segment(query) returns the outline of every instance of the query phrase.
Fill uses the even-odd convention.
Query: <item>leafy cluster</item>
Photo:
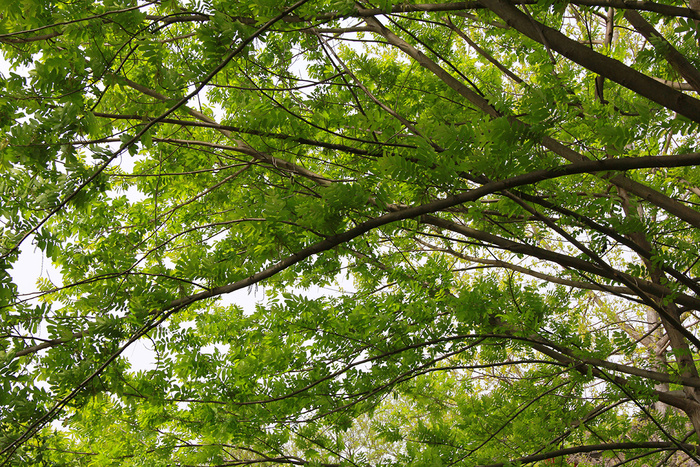
[[[81,465],[215,466],[292,464],[333,466],[678,465],[700,461],[700,376],[698,372],[700,293],[700,5],[696,2],[545,1],[413,2],[166,0],[37,1],[0,1],[0,223],[0,466]],[[34,248],[60,272],[60,278],[38,278],[35,293],[20,294],[19,266]],[[132,347],[147,348],[154,362],[148,369],[133,368]],[[235,292],[260,287],[264,297],[247,307]]]

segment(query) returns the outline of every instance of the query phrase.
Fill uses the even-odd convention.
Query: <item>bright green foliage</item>
[[[700,457],[700,378],[698,374],[700,283],[700,5],[673,0],[664,3],[615,1],[513,2],[502,0],[450,3],[250,0],[74,1],[7,0],[0,2],[0,46],[5,60],[0,90],[0,465],[170,466],[297,465],[325,466],[678,465]],[[18,294],[20,253],[36,248],[60,271],[60,278],[40,278],[32,297]],[[149,348],[156,363],[149,370],[136,370],[128,358],[134,346]],[[252,308],[234,291],[259,287],[265,296]]]

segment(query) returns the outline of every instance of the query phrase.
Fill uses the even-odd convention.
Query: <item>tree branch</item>
[[[657,51],[663,55],[666,60],[688,83],[694,91],[700,93],[700,72],[670,43],[649,23],[636,11],[628,10],[624,12],[625,17],[639,33],[647,39]]]
[[[646,98],[680,114],[700,124],[700,100],[691,97],[674,90],[639,72],[618,61],[601,54],[569,38],[560,32],[541,23],[530,17],[505,0],[483,0],[483,4],[499,16],[509,25],[531,39],[548,47],[587,69],[621,85]]]
[[[661,442],[649,441],[647,442],[629,442],[609,443],[571,447],[536,455],[526,456],[502,463],[486,464],[480,465],[477,467],[504,467],[516,463],[531,463],[539,461],[581,453],[601,451],[643,449],[670,450],[677,451],[679,448],[676,443],[668,442]],[[689,451],[700,454],[700,446],[684,443],[681,445]]]

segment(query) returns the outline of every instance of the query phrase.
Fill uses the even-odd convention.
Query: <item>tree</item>
[[[0,46],[11,68],[2,72],[0,167],[2,175],[0,445],[3,465],[514,465],[687,465],[700,459],[700,378],[698,371],[700,292],[700,152],[700,4],[599,0],[412,3],[327,1],[59,1],[13,0],[0,4]],[[36,247],[62,272],[60,284],[41,278],[36,295],[19,296],[11,271],[21,251]],[[155,351],[156,368],[134,372],[123,351],[139,340]],[[266,298],[250,313],[224,299],[229,293],[263,284]]]

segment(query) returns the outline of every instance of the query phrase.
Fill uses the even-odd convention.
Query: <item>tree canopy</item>
[[[7,0],[0,2],[0,47],[6,63],[0,86],[0,465],[146,465],[150,466],[319,465],[331,466],[676,465],[700,460],[700,170],[700,2],[611,0],[488,0],[437,3],[282,0]],[[60,279],[39,278],[34,294],[19,294],[13,270],[21,252],[36,248],[60,271]],[[155,354],[153,369],[133,370],[125,349],[142,342]],[[262,286],[265,296],[251,311],[226,298],[233,292]]]

